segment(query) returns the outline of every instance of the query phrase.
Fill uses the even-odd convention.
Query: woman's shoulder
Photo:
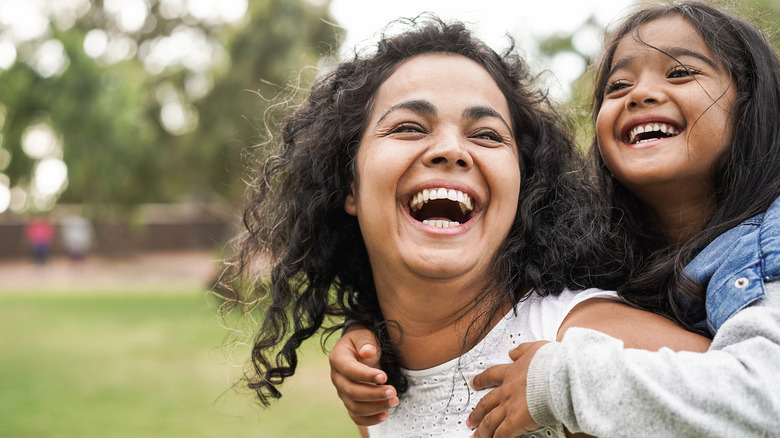
[[[594,288],[580,290],[564,289],[560,294],[542,295],[532,291],[526,299],[519,302],[515,307],[517,317],[510,320],[509,325],[530,331],[534,340],[555,340],[560,326],[571,310],[579,304],[587,300],[597,298],[605,299],[620,300],[616,291]]]
[[[616,291],[597,288],[579,289],[573,289],[565,288],[558,294],[541,295],[535,292],[530,293],[526,299],[518,303],[519,308],[523,306],[527,306],[541,308],[569,308],[569,309],[586,300],[594,298],[599,298],[620,300]]]

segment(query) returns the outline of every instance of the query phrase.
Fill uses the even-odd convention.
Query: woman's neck
[[[395,323],[388,326],[388,334],[396,350],[402,366],[409,369],[426,369],[440,364],[457,357],[480,339],[473,339],[473,328],[479,332],[481,327],[492,327],[510,308],[511,304],[507,303],[497,315],[490,315],[491,321],[486,321],[484,315],[487,304],[478,304],[479,295],[483,292],[481,287],[468,286],[454,281],[419,281],[411,288],[408,281],[401,285],[377,284],[377,292],[381,309],[386,319]],[[466,339],[467,334],[471,339]]]

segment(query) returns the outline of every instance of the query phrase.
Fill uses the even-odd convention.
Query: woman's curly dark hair
[[[551,108],[544,94],[529,89],[533,80],[524,61],[510,48],[501,56],[473,36],[462,23],[449,23],[428,15],[400,22],[408,27],[403,33],[382,36],[374,52],[343,62],[313,85],[307,99],[283,123],[278,153],[263,164],[254,192],[244,214],[245,231],[230,272],[222,283],[239,303],[258,293],[269,300],[252,353],[255,376],[248,379],[263,405],[280,394],[276,386],[295,373],[298,347],[320,329],[337,330],[345,318],[370,326],[377,335],[382,351],[382,367],[401,394],[407,386],[384,329],[387,324],[378,305],[371,269],[357,219],[344,211],[345,199],[357,177],[355,159],[377,89],[404,60],[426,53],[449,53],[464,56],[483,66],[497,83],[508,103],[520,158],[521,190],[515,222],[493,261],[495,274],[479,299],[490,308],[486,313],[495,315],[502,303],[520,301],[532,290],[540,294],[558,294],[564,287],[613,286],[620,275],[623,246],[610,235],[600,199],[582,166],[583,159],[573,145],[564,122]],[[260,259],[271,260],[271,281],[229,289]]]
[[[629,190],[613,177],[600,155],[597,139],[593,142],[592,155],[600,176],[600,183],[613,210],[613,221],[623,230],[633,252],[629,264],[635,266],[628,282],[617,289],[624,298],[642,308],[673,317],[689,328],[693,328],[704,318],[703,307],[690,305],[695,302],[704,305],[706,286],[698,284],[685,275],[684,268],[691,260],[719,235],[747,219],[764,211],[780,194],[780,66],[778,56],[766,38],[757,27],[723,10],[699,1],[682,1],[673,3],[644,6],[630,15],[610,35],[597,71],[592,114],[594,122],[602,105],[613,56],[621,39],[627,35],[642,42],[637,30],[642,24],[667,16],[681,16],[695,28],[716,58],[729,73],[736,90],[736,98],[731,113],[735,133],[733,143],[721,153],[715,163],[714,182],[715,213],[697,234],[685,242],[670,243],[651,220],[645,205]]]

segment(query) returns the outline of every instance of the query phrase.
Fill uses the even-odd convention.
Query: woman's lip
[[[418,220],[411,216],[408,206],[403,207],[404,214],[409,222],[417,229],[426,233],[439,236],[455,236],[464,234],[471,229],[476,219],[480,214],[475,211],[471,213],[469,220],[456,226],[444,228],[426,224]]]

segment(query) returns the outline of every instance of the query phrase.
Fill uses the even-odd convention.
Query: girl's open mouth
[[[628,131],[626,141],[630,144],[639,144],[659,139],[672,137],[680,134],[681,130],[672,124],[660,122],[652,122],[638,125]]]

